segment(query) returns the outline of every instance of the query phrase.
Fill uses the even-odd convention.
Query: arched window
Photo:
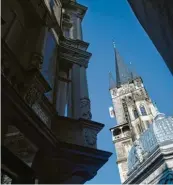
[[[142,105],[140,105],[140,111],[143,116],[147,115],[145,107]]]
[[[135,119],[137,119],[139,117],[136,107],[135,109],[134,107],[133,112]]]

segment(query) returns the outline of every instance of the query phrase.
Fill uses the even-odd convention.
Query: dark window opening
[[[133,113],[136,120],[139,116],[137,110],[135,109],[137,108],[133,109]]]
[[[113,136],[117,136],[121,134],[121,130],[118,128],[113,131]]]
[[[141,113],[143,116],[147,115],[145,107],[142,105],[141,104],[140,109]]]
[[[122,128],[123,132],[131,131],[130,130],[129,126],[125,126]]]

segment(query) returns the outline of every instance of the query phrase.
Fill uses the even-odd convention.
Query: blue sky
[[[118,171],[116,163],[115,149],[112,143],[111,136],[109,129],[115,125],[116,121],[110,118],[108,109],[111,104],[111,100],[108,88],[109,88],[108,72],[111,71],[115,77],[114,53],[113,51],[112,40],[114,39],[118,50],[126,63],[132,62],[132,66],[136,73],[142,77],[146,88],[152,100],[156,102],[159,110],[167,115],[173,115],[173,105],[172,101],[173,97],[173,79],[171,74],[154,46],[141,26],[138,22],[126,0],[78,0],[78,2],[89,7],[83,22],[83,37],[85,41],[90,43],[89,51],[93,54],[89,66],[87,73],[90,97],[92,103],[92,107],[93,120],[106,124],[104,128],[100,133],[98,137],[98,148],[112,152],[113,154],[109,161],[99,170],[97,176],[87,183],[120,183]]]

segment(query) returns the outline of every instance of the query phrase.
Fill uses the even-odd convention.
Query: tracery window
[[[145,109],[144,105],[140,105],[140,111],[143,116],[147,115],[146,109]]]
[[[139,115],[136,108],[133,109],[134,118],[136,119],[140,116]]]

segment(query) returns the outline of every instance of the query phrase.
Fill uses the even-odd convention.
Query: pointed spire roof
[[[116,76],[116,83],[117,87],[120,86],[120,85],[131,81],[136,75],[130,71],[128,67],[124,62],[120,55],[115,46],[115,42],[113,42],[114,51],[115,55],[115,60]]]
[[[109,89],[117,88],[116,87],[116,83],[113,77],[111,72],[109,72]]]

